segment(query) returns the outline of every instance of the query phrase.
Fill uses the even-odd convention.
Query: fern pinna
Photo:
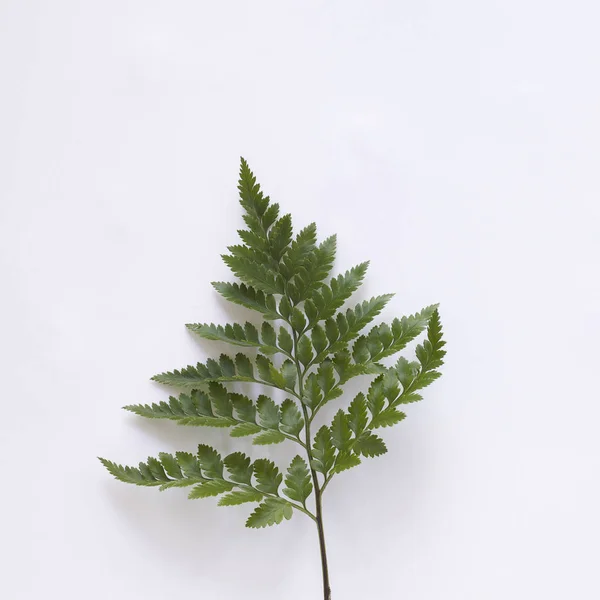
[[[401,406],[421,399],[420,390],[439,377],[445,351],[437,305],[430,306],[413,315],[377,325],[362,333],[391,299],[391,294],[377,296],[347,309],[341,309],[362,282],[369,264],[365,262],[330,279],[336,251],[335,235],[318,243],[315,223],[293,236],[291,215],[279,216],[279,207],[263,194],[246,162],[242,158],[238,190],[247,228],[238,232],[242,243],[230,247],[223,259],[241,283],[212,283],[225,299],[262,314],[264,320],[260,328],[250,324],[191,324],[186,326],[200,337],[258,351],[248,357],[243,351],[154,376],[153,380],[180,390],[180,394],[158,404],[125,406],[130,411],[146,418],[169,419],[183,425],[229,428],[231,437],[252,436],[255,445],[277,444],[289,441],[298,445],[300,453],[291,462],[284,475],[270,459],[254,460],[238,451],[223,458],[214,448],[200,443],[197,452],[160,453],[135,467],[125,466],[100,458],[110,473],[122,482],[161,488],[190,487],[189,499],[219,496],[219,506],[257,504],[246,523],[247,527],[259,528],[281,523],[298,511],[316,523],[320,546],[325,600],[331,597],[323,523],[322,496],[335,475],[361,464],[361,459],[380,456],[388,450],[375,430],[394,425],[405,419]],[[345,383],[360,375],[372,376],[370,387],[337,412],[330,424],[317,425],[319,412],[325,404],[341,397]],[[283,391],[287,398],[279,404],[265,393],[253,399],[224,385],[247,381]],[[400,357],[392,367],[381,361],[399,352],[426,330],[426,337],[416,348],[416,361]]]

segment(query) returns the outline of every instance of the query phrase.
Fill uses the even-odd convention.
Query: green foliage
[[[265,354],[274,354],[281,351],[276,342],[276,335],[273,326],[268,322],[263,323],[260,334],[256,327],[247,321],[243,326],[239,324],[228,324],[224,326],[209,324],[191,324],[185,325],[188,329],[201,337],[205,339],[225,342],[233,345],[245,347],[257,348]]]
[[[336,455],[331,433],[328,427],[323,426],[316,434],[312,450],[312,454],[311,467],[316,471],[326,476],[334,465]]]
[[[270,398],[264,395],[259,396],[256,403],[245,395],[228,391],[221,383],[209,382],[207,391],[193,390],[188,394],[182,393],[176,398],[171,396],[169,401],[150,405],[128,405],[123,408],[145,418],[168,419],[182,425],[230,428],[230,437],[241,437],[259,434],[253,441],[257,445],[262,445],[282,442],[286,439],[298,440],[305,422],[295,402],[288,399],[280,407]]]
[[[296,456],[292,461],[289,467],[285,481],[286,487],[283,492],[291,499],[300,502],[306,507],[306,501],[310,495],[313,489],[309,469],[305,460],[301,456]]]
[[[284,519],[291,519],[293,512],[290,504],[282,500],[273,498],[268,498],[265,502],[258,506],[250,516],[245,525],[250,528],[261,528],[281,523]]]
[[[379,295],[349,307],[344,306],[364,280],[369,262],[363,262],[341,274],[332,275],[337,240],[334,234],[319,243],[314,222],[294,235],[291,215],[279,215],[279,207],[264,194],[246,162],[242,158],[238,187],[245,228],[238,231],[241,243],[229,246],[223,260],[240,282],[216,282],[211,284],[222,297],[251,311],[263,319],[262,323],[188,324],[188,329],[203,339],[223,342],[241,350],[236,354],[228,354],[154,376],[153,380],[180,390],[166,401],[150,404],[129,404],[123,408],[145,418],[170,420],[179,425],[228,429],[233,439],[252,435],[255,446],[293,442],[302,449],[302,455],[295,456],[284,475],[274,461],[234,452],[224,457],[207,444],[200,444],[196,452],[161,453],[135,466],[125,466],[100,458],[106,469],[119,481],[162,489],[190,487],[189,499],[217,497],[219,506],[256,505],[245,525],[251,528],[267,527],[291,518],[294,510],[304,513],[322,527],[321,496],[335,475],[360,465],[363,459],[381,456],[388,450],[379,433],[405,419],[403,406],[423,399],[419,392],[439,377],[445,353],[437,304],[428,306],[415,314],[372,325],[394,295]],[[341,403],[330,424],[317,423],[322,407],[341,398],[346,382],[361,375],[371,378],[365,392],[359,392],[349,404]],[[402,350],[426,330],[426,335],[416,347],[414,361],[400,356],[392,366],[384,360]],[[277,389],[276,395],[240,393],[240,384],[257,384],[264,392]]]

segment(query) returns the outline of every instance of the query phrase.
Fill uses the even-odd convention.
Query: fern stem
[[[310,429],[311,419],[309,417],[307,408],[303,401],[303,380],[306,370],[303,371],[299,360],[297,356],[298,338],[296,331],[292,328],[294,361],[296,366],[298,377],[298,386],[300,402],[305,422],[305,439],[306,447],[313,484],[315,496],[316,514],[316,523],[318,532],[322,571],[324,600],[331,600],[331,593],[325,536],[323,523],[321,490],[317,474],[312,465],[313,459],[311,444],[311,433]]]

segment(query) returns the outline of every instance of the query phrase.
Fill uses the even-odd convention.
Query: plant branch
[[[294,360],[298,375],[298,387],[300,400],[305,422],[305,437],[306,449],[309,461],[309,465],[314,487],[316,511],[316,523],[318,531],[322,569],[324,600],[331,600],[331,590],[329,580],[329,573],[322,513],[321,490],[317,474],[312,465],[313,457],[311,447],[311,435],[310,430],[311,418],[309,418],[307,407],[302,400],[303,396],[303,380],[306,370],[303,371],[298,357],[298,336],[295,330],[292,329],[293,337],[293,348]]]

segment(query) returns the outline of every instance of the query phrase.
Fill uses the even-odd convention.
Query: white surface
[[[213,500],[190,502],[182,490],[165,493],[118,484],[99,466],[97,454],[130,464],[162,450],[191,449],[203,439],[225,451],[249,447],[218,432],[195,431],[143,420],[120,410],[122,404],[163,400],[167,394],[148,377],[205,358],[212,348],[191,338],[182,325],[190,321],[225,321],[244,314],[221,303],[208,282],[229,277],[219,257],[241,223],[235,190],[239,154],[247,157],[267,191],[295,216],[296,227],[317,219],[322,236],[339,233],[338,271],[369,257],[373,261],[364,294],[397,292],[384,317],[412,312],[439,300],[450,351],[443,377],[401,425],[384,433],[391,453],[336,479],[325,500],[334,600],[409,598],[413,600],[597,599],[600,524],[598,356],[599,154],[598,4],[590,1],[271,2],[3,1],[0,5],[0,120],[3,416],[0,427],[3,481],[0,597],[9,600],[175,598],[304,600],[321,598],[316,533],[301,515],[281,527],[253,532],[242,527],[248,508],[220,509]],[[278,451],[250,449],[255,457]]]

